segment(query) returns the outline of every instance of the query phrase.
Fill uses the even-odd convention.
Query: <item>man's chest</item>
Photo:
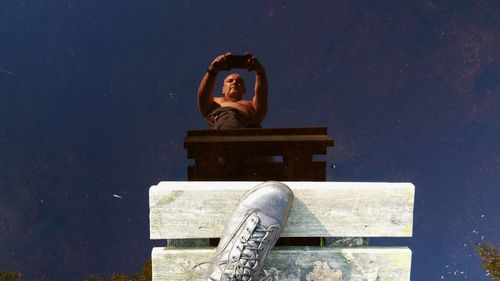
[[[253,113],[254,111],[252,103],[249,101],[244,101],[246,100],[236,102],[232,101],[222,98],[217,98],[213,100],[220,105],[222,107],[230,107],[235,108],[242,112],[249,114]]]

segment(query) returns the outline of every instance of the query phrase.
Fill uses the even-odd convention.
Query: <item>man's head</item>
[[[222,92],[226,98],[233,100],[238,101],[242,99],[245,93],[245,84],[244,80],[240,75],[236,73],[232,73],[227,76],[224,80],[223,86],[222,88]]]

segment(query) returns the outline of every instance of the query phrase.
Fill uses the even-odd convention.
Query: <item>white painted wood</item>
[[[414,186],[410,183],[359,183],[337,182],[284,182],[293,190],[295,197],[291,215],[281,237],[412,237],[414,191]],[[219,237],[227,219],[231,214],[234,207],[245,192],[261,182],[162,182],[150,188],[150,239],[200,238]]]
[[[287,281],[313,280],[318,281],[344,281],[349,280],[356,281],[360,280],[367,281],[410,281],[411,251],[407,248],[402,247],[386,248],[331,248],[309,247],[297,247],[281,248],[277,247],[270,252],[263,265],[263,271],[274,272],[276,280]],[[197,264],[208,261],[214,253],[214,249],[178,249],[154,248],[152,252],[153,276],[153,281],[167,281],[184,280],[188,281],[203,280],[202,275],[206,272],[207,264],[194,268]],[[259,280],[265,275],[261,275],[255,280]]]

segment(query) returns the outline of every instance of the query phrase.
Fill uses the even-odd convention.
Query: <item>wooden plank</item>
[[[301,128],[247,128],[228,130],[191,130],[187,131],[187,136],[206,136],[229,135],[292,135],[327,135],[327,127],[303,127]]]
[[[189,131],[184,142],[184,146],[188,151],[188,158],[197,158],[201,155],[205,155],[207,151],[211,151],[218,155],[231,154],[239,154],[251,151],[259,155],[281,155],[291,150],[297,149],[309,154],[325,154],[327,147],[333,146],[334,142],[332,138],[326,135],[326,128],[302,128],[299,130],[295,129],[251,129],[229,130],[217,130]]]
[[[313,144],[318,143],[318,144],[333,145],[333,139],[328,136],[322,135],[272,135],[256,136],[250,135],[252,136],[189,136],[185,138],[185,144],[188,145],[196,143],[196,144],[217,143],[254,143],[277,142],[285,142],[289,143],[298,142],[309,142]]]
[[[277,280],[297,281],[302,280],[329,281],[354,280],[379,281],[410,281],[411,255],[410,249],[404,247],[384,248],[330,248],[310,247],[276,248],[271,250],[263,265],[263,271],[273,272]],[[204,265],[194,268],[197,264],[208,261],[214,253],[214,249],[178,249],[154,248],[152,252],[153,281],[196,280],[207,280],[202,277],[208,265]],[[260,280],[265,275],[261,273],[256,280]]]
[[[197,155],[202,155],[208,151],[216,150],[219,155],[228,154],[232,152],[240,153],[244,153],[248,151],[255,151],[260,155],[282,155],[291,150],[300,150],[312,154],[325,154],[328,147],[333,146],[333,139],[323,136],[210,136],[206,137],[200,136],[190,137],[185,139],[184,146],[188,151],[188,157],[193,158]]]
[[[222,179],[230,181],[232,180],[237,181],[274,180],[283,181],[287,180],[292,181],[324,181],[326,176],[326,170],[325,172],[326,162],[324,161],[315,161],[311,163],[309,167],[303,167],[300,171],[290,175],[285,169],[286,167],[284,163],[275,162],[269,163],[247,163],[243,162],[239,164],[222,165],[207,161],[206,165],[201,163],[193,166],[188,166],[188,180],[203,181],[218,180]]]
[[[287,226],[282,233],[282,237],[412,237],[413,215],[414,187],[411,183],[358,183],[336,182],[284,182],[293,190],[295,198]],[[150,239],[203,238],[218,237],[223,232],[223,228],[234,207],[245,192],[261,182],[162,182],[150,188]]]
[[[208,152],[215,156],[220,156],[233,155],[235,154],[247,157],[260,156],[283,155],[292,150],[299,150],[304,153],[315,154],[327,154],[327,149],[330,145],[325,143],[303,142],[264,142],[260,143],[242,142],[227,143],[221,142],[215,142],[211,143],[199,143],[183,144],[187,150],[187,157],[190,159],[204,157]]]

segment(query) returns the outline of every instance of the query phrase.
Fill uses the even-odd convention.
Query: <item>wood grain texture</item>
[[[266,272],[274,274],[277,280],[284,281],[301,281],[305,280],[312,281],[357,281],[361,280],[372,281],[410,281],[411,251],[407,248],[402,247],[386,248],[333,248],[305,247],[281,248],[277,247],[270,252],[264,263],[262,273],[256,280],[260,280]],[[153,281],[167,281],[184,280],[188,281],[205,280],[202,276],[206,271],[207,264],[193,268],[197,264],[208,261],[214,253],[214,249],[178,249],[154,248],[152,252],[153,276]]]
[[[337,182],[284,182],[293,190],[295,198],[287,227],[283,230],[282,237],[412,237],[414,190],[412,183],[359,183]],[[234,207],[246,191],[252,188],[261,182],[162,182],[150,188],[150,239],[200,238],[219,237],[227,219],[231,214]]]

